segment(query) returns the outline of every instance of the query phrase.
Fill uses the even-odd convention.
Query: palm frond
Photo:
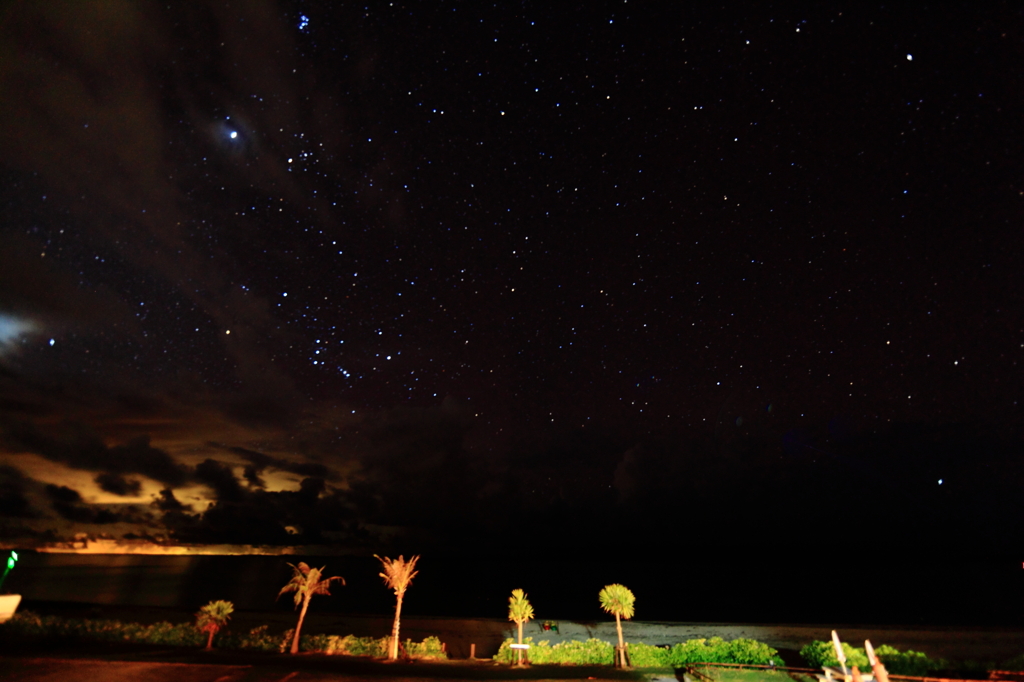
[[[533,608],[529,601],[526,597],[526,593],[521,589],[514,589],[509,600],[509,620],[516,623],[525,623],[534,618],[534,613]]]
[[[604,587],[599,594],[599,598],[602,609],[607,612],[627,620],[633,617],[634,611],[635,596],[628,588],[620,584],[612,584]]]
[[[378,575],[384,579],[386,586],[393,589],[397,595],[402,595],[418,572],[415,568],[417,562],[420,557],[416,555],[405,561],[403,554],[396,559],[374,555],[382,564],[384,571]]]

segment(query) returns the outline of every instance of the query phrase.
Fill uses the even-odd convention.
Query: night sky
[[[620,559],[696,547],[719,554],[773,548],[812,553],[824,546],[902,552],[948,550],[1018,564],[1024,521],[1023,314],[1024,12],[1014,3],[723,8],[702,3],[528,3],[138,2],[70,1],[0,4],[0,532],[4,546],[171,550],[349,553],[499,554],[513,546],[536,557],[615,552]]]

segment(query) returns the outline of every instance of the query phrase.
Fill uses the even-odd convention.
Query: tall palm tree
[[[533,607],[528,600],[525,593],[522,589],[514,589],[509,600],[509,620],[516,623],[518,627],[518,644],[523,645],[523,625],[528,621],[534,617]],[[516,656],[517,665],[522,665],[522,649],[516,649]]]
[[[290,653],[296,655],[299,651],[299,642],[301,629],[312,595],[330,595],[329,589],[331,581],[340,581],[343,586],[345,582],[344,577],[336,576],[321,579],[326,566],[319,569],[311,568],[304,562],[300,562],[297,566],[289,563],[294,572],[290,581],[280,591],[278,597],[289,592],[295,592],[294,601],[297,609],[301,603],[301,610],[291,646]]]
[[[621,667],[627,667],[626,652],[620,618],[629,619],[633,617],[635,597],[629,589],[620,584],[612,584],[604,587],[599,594],[599,598],[602,609],[615,615],[619,645],[617,649],[616,664]]]
[[[385,557],[374,555],[382,564],[384,571],[379,574],[384,580],[386,586],[394,590],[396,597],[396,608],[391,641],[389,645],[389,660],[397,660],[398,656],[399,633],[400,629],[400,615],[405,591],[417,573],[415,569],[419,556],[413,556],[407,562],[402,555],[396,560]]]
[[[208,633],[209,637],[205,649],[210,651],[213,647],[213,640],[218,631],[226,625],[233,611],[233,604],[229,601],[220,600],[210,602],[201,608],[196,615],[197,620],[196,626],[201,632]]]

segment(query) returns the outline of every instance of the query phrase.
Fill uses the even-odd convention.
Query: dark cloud
[[[26,494],[26,490],[30,483],[29,479],[23,475],[21,471],[11,466],[0,466],[0,517],[11,518],[36,518],[39,514],[32,506]]]
[[[188,480],[189,474],[188,468],[178,463],[165,451],[151,447],[149,436],[139,436],[124,444],[109,447],[90,429],[80,424],[66,423],[48,429],[46,433],[30,422],[20,421],[3,426],[2,436],[8,450],[33,452],[52,461],[77,469],[115,475],[140,474],[174,487],[180,486]]]
[[[130,519],[131,516],[109,510],[85,504],[80,494],[75,490],[67,486],[59,486],[48,483],[45,487],[45,494],[50,498],[52,506],[61,518],[77,523],[104,525],[115,523]]]
[[[196,481],[202,483],[212,489],[218,501],[231,502],[238,502],[244,497],[245,491],[239,483],[229,466],[211,459],[206,459],[196,467],[193,475]]]
[[[216,501],[202,513],[190,514],[168,502],[169,494],[157,502],[158,508],[166,510],[161,521],[177,541],[189,543],[215,543],[269,545],[316,544],[328,541],[349,544],[365,542],[369,535],[359,522],[351,503],[341,491],[328,492],[322,479],[308,478],[303,480],[298,491],[269,492],[264,490],[246,490],[239,485],[232,486],[228,479],[231,473],[228,467],[209,460],[200,465],[205,473],[227,496]]]
[[[160,496],[152,503],[156,508],[164,512],[180,512],[191,511],[191,507],[180,502],[175,496],[171,489],[165,489],[160,491]]]
[[[53,503],[65,505],[83,503],[81,495],[75,490],[67,486],[60,486],[48,483],[45,487],[45,491],[47,495]]]
[[[257,488],[265,488],[265,483],[259,474],[260,470],[254,464],[249,464],[244,467],[243,475],[250,487]]]
[[[314,462],[296,462],[273,456],[241,447],[228,447],[211,443],[214,447],[221,447],[246,459],[253,467],[254,473],[258,474],[267,468],[296,474],[302,476],[325,478],[331,477],[332,473],[326,465]]]
[[[137,496],[141,489],[141,482],[133,479],[127,479],[119,475],[105,472],[97,475],[94,480],[101,489],[107,492],[121,496]]]

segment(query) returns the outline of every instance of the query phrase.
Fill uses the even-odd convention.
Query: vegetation
[[[629,619],[633,617],[635,597],[629,589],[620,584],[612,584],[604,587],[599,594],[599,599],[602,609],[615,615],[619,646],[618,644],[616,664],[620,667],[627,667],[626,651],[621,624],[621,618]]]
[[[39,615],[26,611],[17,614],[10,620],[0,625],[0,637],[13,636],[36,636],[126,643],[192,647],[202,645],[209,637],[193,623],[172,624],[167,622],[145,625],[101,619],[81,619]],[[342,637],[319,634],[301,636],[300,646],[302,650],[317,653],[376,657],[381,658],[387,655],[391,638],[355,637],[351,635]],[[268,626],[262,625],[244,634],[221,631],[217,639],[219,648],[285,653],[294,639],[294,629],[276,635],[268,633]],[[437,637],[428,637],[421,642],[405,641],[404,646],[408,655],[416,659],[446,659],[447,655],[441,642]]]
[[[205,649],[212,650],[214,637],[222,628],[226,626],[235,608],[230,601],[219,600],[210,602],[201,608],[196,615],[196,626],[199,631],[209,635]]]
[[[357,656],[367,656],[381,658],[389,655],[392,636],[378,638],[368,637],[357,637],[350,635],[345,637],[330,636],[323,653]],[[431,636],[418,643],[408,639],[403,644],[406,654],[409,658],[423,660],[442,660],[447,659],[447,654],[441,641],[437,637]]]
[[[5,637],[14,635],[52,637],[119,642],[154,644],[168,646],[200,646],[204,640],[204,635],[191,623],[172,624],[165,622],[148,625],[121,622],[113,620],[64,618],[56,616],[40,616],[30,611],[22,611],[14,615],[11,619],[0,625],[0,634]]]
[[[775,649],[761,642],[742,638],[726,641],[719,637],[694,639],[674,646],[669,650],[670,664],[676,667],[683,667],[700,663],[731,663],[751,665],[768,665],[781,663],[781,658]]]
[[[509,612],[508,616],[509,620],[516,623],[518,627],[518,644],[523,645],[523,625],[534,617],[533,608],[522,589],[514,589],[509,600]],[[516,649],[516,663],[522,665],[522,649]]]
[[[385,557],[374,555],[382,564],[384,571],[379,574],[384,580],[386,586],[394,590],[396,597],[396,605],[391,642],[388,658],[396,661],[398,657],[400,624],[400,616],[404,595],[413,578],[419,572],[414,569],[420,556],[413,556],[407,562],[402,555],[396,560]]]
[[[949,668],[949,663],[943,659],[932,659],[923,653],[910,650],[902,651],[887,645],[875,647],[875,654],[891,674],[915,676],[925,676],[935,671]],[[831,667],[840,667],[832,642],[814,641],[801,649],[800,654],[812,667],[830,666]],[[857,666],[862,670],[871,670],[865,649],[854,647],[843,641],[842,645],[848,667]]]
[[[527,637],[522,643],[530,645],[530,662],[538,664],[593,665],[611,665],[614,657],[614,647],[610,643],[597,639],[590,639],[585,642],[574,640],[569,640],[551,645],[546,639],[533,644],[533,637]],[[516,640],[509,638],[504,641],[493,659],[498,662],[511,664],[515,659],[515,650],[510,647]]]
[[[344,585],[344,578],[337,576],[322,579],[325,566],[319,569],[311,568],[303,561],[297,565],[287,564],[293,568],[293,577],[280,591],[278,597],[290,592],[294,592],[294,600],[297,609],[301,603],[301,610],[291,645],[290,653],[295,654],[299,653],[301,628],[312,596],[317,595],[330,595],[329,589],[331,581],[339,581]]]
[[[763,643],[747,639],[739,639],[727,642],[719,638],[689,640],[671,647],[660,647],[638,643],[625,644],[634,667],[667,667],[680,668],[700,663],[738,663],[752,665],[768,665],[781,662],[778,651]],[[571,640],[552,645],[545,639],[534,644],[532,638],[528,637],[523,642],[531,645],[530,662],[572,665],[610,665],[615,661],[615,646],[600,639],[590,639],[585,642]],[[510,663],[514,660],[512,638],[507,638],[494,658],[497,662]]]

